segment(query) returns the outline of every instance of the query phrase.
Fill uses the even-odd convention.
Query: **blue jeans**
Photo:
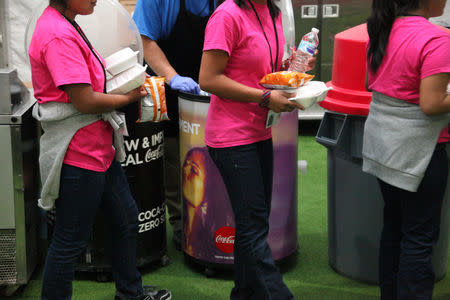
[[[56,217],[53,235],[46,259],[43,277],[42,300],[62,300],[71,299],[72,293],[72,283],[78,257],[85,249],[89,240],[96,214],[100,207],[110,216],[110,227],[112,239],[111,256],[113,277],[115,281],[117,290],[131,299],[135,299],[143,293],[142,287],[141,276],[136,267],[136,243],[138,210],[135,201],[131,195],[127,180],[120,164],[115,160],[106,172],[96,172],[68,165],[63,165],[60,182],[60,197],[56,202]]]
[[[431,300],[432,296],[435,278],[433,267],[431,262],[432,248],[438,239],[440,228],[441,209],[447,181],[448,171],[447,154],[444,147],[439,146],[435,151],[417,192],[410,192],[397,188],[379,180],[382,193],[385,204],[384,211],[384,224],[380,244],[379,268],[381,296],[381,300]]]
[[[235,300],[280,300],[295,299],[284,283],[281,275],[274,262],[267,240],[269,228],[269,218],[271,203],[273,168],[273,150],[272,139],[247,145],[224,148],[207,148],[223,179],[231,202],[236,224],[236,232],[234,250],[235,285],[231,292],[230,299]]]

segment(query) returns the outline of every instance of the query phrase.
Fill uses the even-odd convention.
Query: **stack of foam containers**
[[[144,84],[146,73],[145,74],[146,67],[139,64],[137,56],[139,52],[131,49],[127,47],[105,58],[107,77],[106,89],[108,94],[125,94],[138,87]]]

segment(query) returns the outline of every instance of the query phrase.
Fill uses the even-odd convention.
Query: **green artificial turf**
[[[327,245],[327,181],[326,174],[327,170],[326,149],[315,141],[313,129],[308,135],[299,137],[299,160],[306,160],[308,164],[306,174],[299,173],[298,179],[299,185],[298,193],[299,205],[298,217],[299,251],[297,255],[282,265],[283,277],[297,299],[314,300],[322,300],[337,299],[347,300],[357,299],[366,300],[379,299],[378,287],[354,281],[335,273],[328,264]],[[218,277],[206,278],[203,274],[201,269],[188,265],[184,260],[182,254],[174,249],[171,240],[171,231],[168,227],[168,252],[171,262],[168,266],[162,267],[155,265],[142,270],[144,284],[155,285],[166,288],[172,291],[174,300],[210,300],[229,299],[229,293],[233,285],[231,272],[221,272]],[[74,289],[73,299],[113,299],[114,293],[114,283],[100,283],[90,278],[77,278],[73,285]],[[28,285],[19,291],[17,295],[10,299],[38,299],[40,294],[41,276],[41,271],[37,271]],[[449,275],[435,285],[435,298],[439,300],[450,299],[450,277]]]

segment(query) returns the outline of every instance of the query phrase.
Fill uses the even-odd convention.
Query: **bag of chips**
[[[266,88],[275,89],[295,89],[303,85],[307,82],[314,78],[314,75],[310,75],[305,73],[301,73],[292,71],[282,71],[278,72],[272,73],[266,75],[261,79],[260,84]]]
[[[147,92],[147,95],[139,101],[139,117],[136,123],[151,122],[158,122],[166,120],[169,120],[167,112],[167,107],[166,103],[165,90],[164,81],[165,83],[165,77],[152,76],[145,79],[144,86]]]

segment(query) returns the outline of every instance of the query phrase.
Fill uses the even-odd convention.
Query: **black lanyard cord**
[[[271,46],[269,40],[263,27],[263,25],[257,12],[251,0],[248,0],[257,18],[264,35],[264,36],[269,47],[270,54],[270,58],[272,70],[272,72],[276,72],[277,70],[277,64],[278,62],[279,50],[278,35],[275,22],[275,17],[270,13],[274,29],[274,31],[276,39],[276,53],[275,64],[273,61],[273,56]]]
[[[103,93],[107,94],[106,89],[106,81],[107,81],[105,68],[99,57],[96,52],[93,48],[90,42],[82,30],[79,26],[75,21],[72,21],[65,16],[66,15],[61,14],[75,29],[79,34],[85,42],[100,64],[101,65],[104,76],[104,86]]]

